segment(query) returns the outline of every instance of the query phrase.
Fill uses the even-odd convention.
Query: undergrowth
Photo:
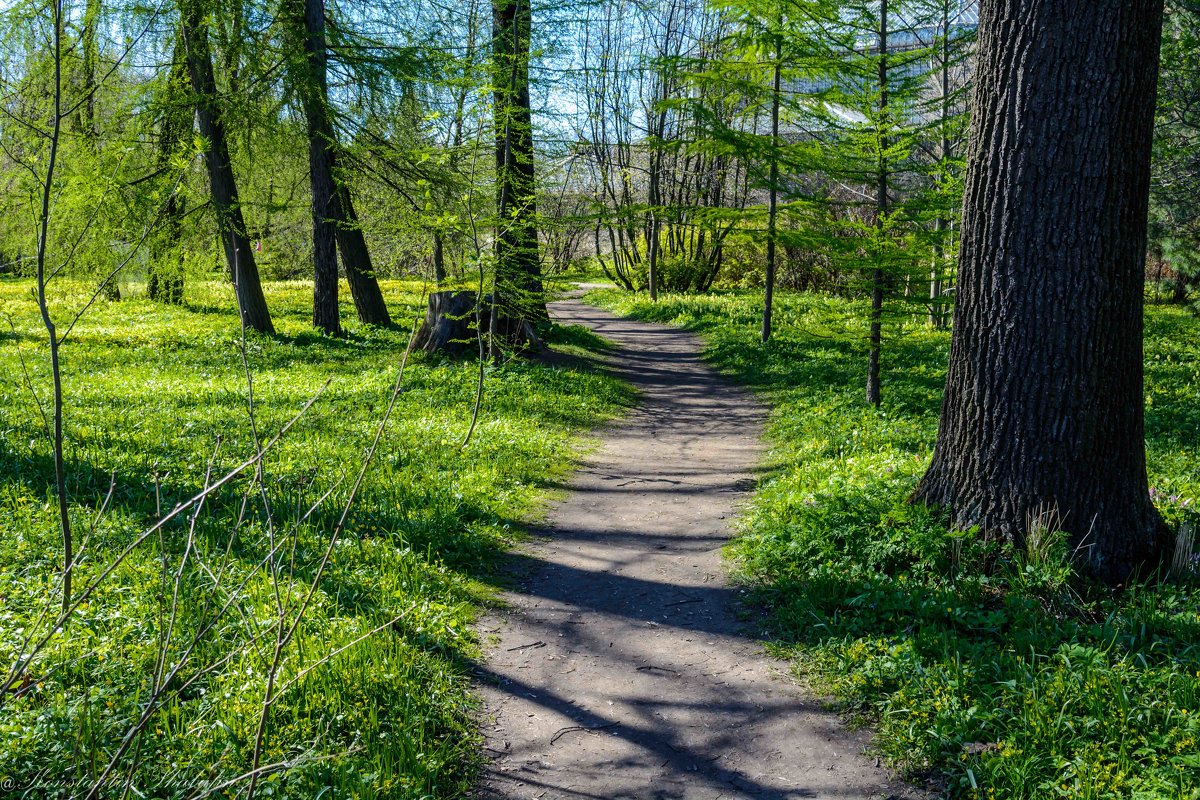
[[[704,335],[712,364],[760,393],[772,404],[770,474],[757,490],[732,551],[741,572],[771,611],[779,650],[793,659],[800,676],[876,729],[875,746],[894,764],[948,796],[959,798],[1200,798],[1200,614],[1193,578],[1136,585],[1115,593],[1080,580],[1070,568],[1068,547],[1048,523],[1037,544],[1019,552],[949,528],[937,512],[905,503],[932,454],[950,336],[910,323],[884,343],[883,409],[872,409],[863,402],[862,307],[825,296],[785,294],[778,299],[775,336],[767,346],[758,343],[759,296],[744,293],[665,297],[652,306],[643,296],[595,292],[589,298],[627,316],[690,327]],[[1200,479],[1200,324],[1182,310],[1155,306],[1147,311],[1147,443],[1152,492],[1169,523],[1196,525]]]
[[[519,357],[488,371],[482,413],[470,445],[460,448],[469,424],[477,380],[476,365],[416,355],[408,367],[398,405],[302,626],[286,653],[280,679],[297,679],[270,712],[262,763],[294,763],[263,778],[260,797],[416,798],[460,796],[468,790],[481,753],[468,677],[476,646],[469,626],[477,609],[494,595],[487,572],[571,462],[582,434],[631,400],[618,382],[586,369],[556,369]],[[166,510],[201,489],[210,464],[219,473],[253,454],[238,323],[227,286],[193,284],[186,307],[161,306],[136,297],[92,308],[64,346],[68,491],[76,532],[89,540],[74,580],[81,587],[156,517],[156,504]],[[247,577],[233,613],[193,657],[196,664],[212,663],[236,641],[250,641],[281,601],[261,568],[273,527],[288,522],[299,532],[291,553],[297,597],[307,589],[385,407],[421,297],[419,285],[387,281],[384,294],[401,326],[395,330],[353,325],[342,339],[315,335],[311,327],[311,284],[282,282],[265,287],[280,334],[248,339],[258,429],[267,439],[330,379],[330,387],[266,460],[264,480],[273,515],[241,513],[250,473],[211,498],[197,520],[195,563],[227,564],[220,590],[213,575],[191,566],[182,581],[178,631],[190,631],[209,597]],[[133,552],[27,671],[0,712],[0,795],[36,798],[76,795],[96,779],[143,704],[164,624],[163,565],[183,551],[188,525],[184,516]],[[49,403],[48,364],[30,281],[0,279],[0,312],[7,318],[0,339],[0,661],[6,673],[22,637],[57,600],[61,559],[50,450],[38,405]],[[128,776],[135,797],[188,797],[249,770],[271,647],[267,641],[199,678],[157,714],[103,796],[121,797]],[[58,317],[81,304],[87,288],[55,285]],[[306,674],[302,669],[397,616],[398,621]],[[577,331],[560,329],[549,336],[579,354],[595,343]],[[307,519],[302,513],[331,489],[333,494]]]

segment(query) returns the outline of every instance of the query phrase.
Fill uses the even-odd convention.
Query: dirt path
[[[483,674],[488,755],[493,759],[480,793],[485,798],[876,798],[902,795],[902,787],[862,755],[863,743],[777,672],[787,667],[763,655],[760,643],[746,635],[734,590],[727,587],[720,555],[737,504],[752,487],[764,410],[748,394],[729,385],[699,360],[699,341],[678,329],[624,320],[573,300],[552,304],[552,315],[563,324],[583,324],[619,345],[612,367],[644,393],[639,408],[604,435],[602,445],[571,480],[569,497],[551,511],[546,527],[523,552],[530,569],[520,591],[504,595],[512,607],[482,621],[488,656]]]

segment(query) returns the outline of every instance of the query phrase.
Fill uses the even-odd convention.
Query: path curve
[[[479,792],[483,798],[687,798],[879,798],[904,796],[903,788],[863,755],[864,737],[847,731],[784,676],[786,665],[764,656],[760,643],[744,633],[747,616],[725,578],[720,551],[727,540],[736,506],[753,486],[765,410],[751,396],[726,382],[700,361],[698,339],[678,329],[619,318],[573,299],[551,304],[551,315],[562,324],[584,325],[618,345],[609,362],[614,372],[642,391],[640,406],[603,434],[602,443],[570,481],[569,492],[517,558],[530,566],[517,591],[503,594],[509,608],[488,615],[480,624],[488,656],[481,672],[489,766]]]

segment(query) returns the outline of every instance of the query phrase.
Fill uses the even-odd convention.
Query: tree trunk
[[[937,330],[943,330],[945,326],[945,312],[943,306],[943,267],[946,256],[946,249],[944,243],[944,238],[947,222],[944,218],[940,217],[935,220],[935,242],[933,246],[933,256],[929,279],[929,297],[930,301],[928,319],[929,326]]]
[[[667,114],[665,103],[668,97],[668,69],[664,67],[658,72],[659,90],[657,97],[661,108],[654,118],[654,128],[651,132],[647,200],[650,207],[650,217],[647,229],[647,274],[649,295],[651,302],[657,302],[660,281],[659,274],[659,264],[661,251],[660,218],[662,199],[661,189],[663,141]],[[668,18],[668,35],[674,7]]]
[[[97,75],[98,47],[97,37],[101,11],[101,0],[85,0],[81,36],[83,83],[84,99],[78,110],[78,128],[85,138],[93,142],[98,135],[96,120],[96,93],[98,89]]]
[[[957,303],[941,423],[932,463],[913,499],[948,507],[957,526],[981,525],[985,532],[1022,541],[1032,518],[1048,510],[1057,513],[1087,571],[1108,582],[1124,581],[1139,567],[1156,565],[1169,549],[1165,529],[1148,495],[1143,422],[1143,266],[1145,257],[1152,126],[1163,0],[1134,0],[1130,2],[996,0],[983,4],[966,182]]]
[[[433,232],[433,243],[432,262],[435,284],[440,287],[445,280],[447,275],[445,268],[444,247],[444,235],[440,228],[435,228]]]
[[[337,256],[339,251],[359,320],[365,323],[384,326],[392,323],[375,275],[369,251],[355,212],[349,186],[338,168],[339,145],[328,97],[328,62],[324,0],[292,0],[292,13],[297,31],[303,40],[304,64],[296,72],[295,80],[305,113],[309,143],[310,181],[312,200],[314,255],[314,325],[331,334],[340,333],[340,315],[338,311]]]
[[[164,172],[172,183],[171,193],[165,203],[159,228],[151,242],[151,256],[147,277],[147,292],[151,300],[179,305],[183,302],[184,284],[182,240],[184,204],[178,194],[170,168],[171,162],[191,138],[194,117],[186,105],[188,98],[188,82],[186,62],[183,56],[182,42],[177,42],[172,54],[172,66],[161,101],[161,117],[156,167]]]
[[[180,0],[181,28],[192,86],[195,94],[196,116],[201,135],[209,142],[205,158],[214,213],[242,319],[247,327],[266,333],[275,333],[264,296],[251,245],[246,230],[229,153],[221,107],[218,97],[203,9],[200,0]]]
[[[495,238],[497,301],[509,315],[536,320],[548,319],[542,282],[536,221],[534,158],[529,78],[529,62],[532,16],[529,0],[493,0],[493,66],[496,151],[497,232]]]
[[[950,66],[951,8],[948,1],[942,5],[942,36],[939,46],[939,120],[940,144],[939,157],[945,165],[952,156],[948,126],[951,118],[950,97]],[[943,300],[943,280],[946,258],[949,221],[941,214],[935,221],[935,242],[933,248],[933,264],[931,270],[929,288],[930,302],[929,325],[937,330],[945,329],[947,315]]]
[[[492,322],[490,297],[485,296],[482,307],[477,307],[476,291],[440,291],[429,294],[426,316],[413,339],[413,348],[430,352],[438,352],[453,356],[477,356],[479,352],[478,332],[482,329],[496,337],[496,341],[525,350],[541,348],[541,343],[531,325],[525,320],[500,314]]]
[[[879,111],[879,125],[876,206],[876,227],[882,237],[888,210],[889,168],[886,153],[888,145],[886,133],[888,122],[888,14],[888,0],[880,0],[878,86],[880,92]],[[868,403],[877,407],[881,404],[880,363],[882,339],[882,313],[884,297],[884,276],[881,268],[875,268],[871,275],[872,297],[870,319],[868,372],[866,384],[866,398]]]
[[[83,98],[76,115],[75,126],[85,144],[94,153],[98,151],[99,143],[99,134],[96,118],[96,96],[98,89],[98,27],[100,23],[101,7],[100,0],[85,0],[80,41],[82,61],[81,68],[81,87]],[[121,295],[117,276],[113,275],[102,287],[104,295],[109,301],[120,301]]]
[[[775,47],[773,71],[773,85],[771,101],[771,137],[772,147],[769,171],[769,192],[766,267],[761,339],[764,344],[769,341],[772,332],[773,298],[776,280],[777,232],[777,210],[779,171],[779,149],[780,145],[779,126],[780,103],[781,99],[782,35],[778,33],[775,38]],[[781,15],[776,24],[782,27]]]
[[[309,153],[314,278],[313,326],[330,335],[341,334],[338,299],[339,285],[337,254],[337,226],[333,218],[337,202],[330,140],[332,129],[327,103],[327,59],[323,0],[290,0],[289,5],[293,23],[302,42],[304,56],[303,67],[296,70],[296,84],[306,118]]]
[[[1171,303],[1181,305],[1186,304],[1188,297],[1188,285],[1186,280],[1182,276],[1178,276],[1170,282],[1171,288]]]
[[[363,323],[388,327],[392,322],[378,282],[368,248],[352,202],[352,196],[345,180],[335,168],[333,172],[336,185],[334,216],[337,242],[359,321]]]

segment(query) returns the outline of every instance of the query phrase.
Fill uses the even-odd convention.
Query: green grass
[[[740,571],[771,611],[779,650],[793,659],[799,675],[878,731],[874,744],[890,762],[955,798],[1200,798],[1200,614],[1192,582],[1137,586],[1115,595],[1072,576],[1064,543],[1052,537],[1036,551],[1018,553],[950,531],[936,513],[904,503],[932,455],[949,337],[913,325],[885,344],[882,411],[863,403],[865,349],[847,332],[860,333],[861,307],[829,297],[786,294],[778,299],[776,337],[765,347],[756,341],[760,297],[743,293],[665,298],[653,306],[642,296],[597,291],[591,298],[625,315],[690,327],[704,335],[712,364],[761,393],[772,404],[770,474],[759,487],[732,550]],[[1149,308],[1147,322],[1147,442],[1152,487],[1165,517],[1177,526],[1200,506],[1200,322],[1177,308]]]
[[[259,784],[260,797],[416,798],[462,796],[481,758],[468,673],[477,651],[470,624],[495,591],[488,572],[578,453],[582,434],[632,401],[627,389],[598,373],[515,359],[488,371],[482,415],[469,447],[460,450],[474,398],[477,366],[415,355],[405,376],[402,395],[348,523],[280,672],[288,680],[335,649],[402,614],[401,620],[300,678],[270,712],[263,763],[295,759],[300,765]],[[229,615],[203,642],[179,680],[196,676],[201,666],[234,655],[176,696],[155,716],[133,753],[133,785],[147,797],[177,797],[248,770],[274,638],[248,650],[240,645],[270,622],[279,602],[296,604],[312,580],[394,382],[409,331],[357,327],[344,307],[348,336],[332,340],[311,332],[311,288],[301,282],[266,286],[279,335],[248,338],[258,429],[267,439],[329,380],[330,387],[265,461],[265,483],[271,518],[248,473],[214,496],[196,520],[195,548],[183,578],[173,654],[199,626],[207,602],[229,599],[229,586],[246,581]],[[155,517],[156,492],[164,509],[200,490],[210,462],[218,474],[253,454],[239,332],[230,292],[225,286],[192,284],[185,308],[163,307],[138,298],[94,306],[63,347],[68,486],[76,538],[89,540],[74,583],[81,588]],[[171,593],[163,564],[174,570],[187,546],[188,519],[181,518],[141,546],[91,598],[20,682],[26,689],[0,706],[0,770],[5,796],[47,797],[56,785],[79,792],[102,769],[146,697]],[[53,500],[52,456],[36,404],[49,402],[47,351],[28,280],[1,280],[0,302],[0,366],[0,665],[7,672],[22,634],[59,601],[60,544]],[[406,329],[420,304],[419,285],[390,282],[383,287],[394,315]],[[269,550],[272,527],[297,534],[278,563],[282,593],[259,564]],[[581,330],[559,329],[549,337],[577,355],[598,344]],[[83,287],[57,285],[54,308],[60,321],[82,302]],[[196,559],[214,571],[225,562],[221,591]],[[302,513],[330,489],[332,495],[306,520]],[[112,480],[112,501],[89,535]],[[23,357],[38,401],[25,385]]]

